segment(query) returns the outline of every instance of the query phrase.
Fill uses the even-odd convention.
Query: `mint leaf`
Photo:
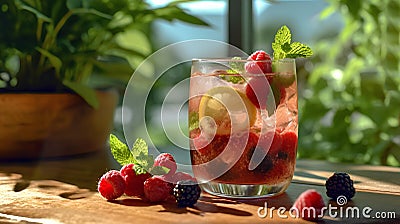
[[[281,48],[286,44],[290,44],[291,40],[291,33],[288,27],[286,26],[282,26],[278,31],[275,36],[274,43],[272,43],[272,48],[274,51],[273,56],[275,61],[276,60],[277,60],[285,58],[286,55],[283,49]]]
[[[138,158],[142,153],[142,156],[147,156],[148,154],[148,146],[144,139],[140,138],[137,138],[134,144],[132,149],[132,153],[135,158]]]
[[[291,43],[291,33],[288,27],[286,26],[282,26],[278,31],[272,44],[272,48],[274,51],[273,55],[274,59],[274,60],[278,60],[286,58],[308,57],[312,56],[313,52],[312,52],[311,48],[304,44],[297,42],[295,42]]]
[[[134,163],[136,163],[135,159],[131,152],[126,144],[120,141],[115,135],[111,134],[110,137],[109,142],[111,150],[111,152],[114,158],[119,164],[123,166],[127,164]]]
[[[290,45],[291,39],[291,33],[289,29],[286,25],[285,25],[280,28],[275,36],[275,43],[282,45],[286,43],[289,43]]]
[[[291,48],[289,52],[287,52],[286,57],[290,58],[303,57],[308,57],[312,56],[313,52],[312,52],[311,48],[304,44],[297,42],[295,42],[290,45]]]
[[[239,57],[233,57],[229,63],[230,71],[233,72],[228,74],[234,74],[239,73],[244,71],[244,63],[240,61],[242,59]],[[238,62],[235,62],[236,61]]]
[[[166,167],[162,166],[157,166],[153,167],[150,171],[150,173],[153,175],[163,175],[168,173],[170,169]]]
[[[168,173],[169,169],[165,167],[159,166],[153,167],[154,163],[154,158],[152,155],[148,155],[148,146],[146,142],[141,138],[137,138],[131,150],[129,150],[128,146],[124,143],[119,140],[115,135],[111,134],[110,137],[110,142],[111,152],[114,158],[119,164],[123,166],[131,163],[135,164],[134,169],[136,174],[141,174],[150,173],[154,175],[160,175]]]
[[[246,81],[245,80],[242,76],[238,75],[219,75],[220,78],[226,81],[236,84],[242,84]],[[227,70],[227,73],[230,74],[237,74],[236,72],[234,73],[230,73],[231,71],[232,70]]]
[[[285,44],[281,45],[281,48],[283,52],[287,53],[291,51],[292,49],[291,44],[287,43],[283,43]]]
[[[189,131],[191,131],[197,129],[199,126],[199,114],[197,112],[193,111],[189,113]]]
[[[142,152],[141,151],[137,158],[136,156],[137,165],[138,165],[145,170],[148,171],[151,169],[154,163],[154,159],[152,155],[148,155]]]

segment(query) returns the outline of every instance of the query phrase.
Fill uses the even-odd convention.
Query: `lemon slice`
[[[214,134],[216,133],[221,135],[226,134],[235,133],[247,130],[255,123],[257,114],[257,109],[246,96],[245,94],[228,86],[220,86],[212,89],[202,96],[199,106],[199,116],[200,128],[207,133]]]

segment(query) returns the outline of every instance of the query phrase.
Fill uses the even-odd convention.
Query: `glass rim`
[[[242,58],[238,59],[240,57],[237,57],[237,59],[231,58],[224,58],[220,57],[222,58],[194,58],[193,57],[192,62],[240,62],[244,63],[254,61],[256,60],[250,60],[246,58]],[[295,58],[287,58],[275,60],[273,58],[270,60],[258,60],[256,61],[258,62],[275,62],[286,63],[290,63],[295,62]]]

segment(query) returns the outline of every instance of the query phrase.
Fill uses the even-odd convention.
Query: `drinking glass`
[[[294,59],[285,59],[274,61],[251,61],[234,57],[233,59],[192,59],[190,83],[189,110],[189,121],[190,153],[193,172],[203,190],[214,195],[236,198],[255,198],[273,196],[284,192],[288,187],[293,176],[295,165],[298,137],[298,117],[296,68]]]

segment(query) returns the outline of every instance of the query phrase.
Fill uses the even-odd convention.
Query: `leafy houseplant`
[[[194,24],[207,25],[201,20],[188,14],[177,5],[182,1],[174,2],[162,7],[153,9],[143,0],[120,0],[116,1],[98,0],[62,0],[53,2],[44,0],[6,0],[0,7],[0,24],[4,31],[0,35],[0,67],[1,77],[0,86],[3,92],[17,91],[32,92],[57,92],[74,91],[84,98],[93,108],[98,106],[94,91],[87,84],[89,78],[95,68],[101,69],[106,67],[100,57],[112,57],[127,60],[133,68],[151,52],[148,35],[149,24],[156,19],[162,19],[170,21],[175,19]]]
[[[113,110],[108,109],[108,118],[97,117],[94,110],[103,111],[106,103],[115,108],[116,97],[110,97],[104,102],[99,97],[105,94],[100,93],[89,83],[94,74],[105,74],[114,77],[122,76],[114,68],[124,65],[130,65],[125,75],[130,76],[134,68],[152,51],[149,37],[152,20],[160,19],[169,21],[178,20],[197,25],[207,25],[205,22],[185,12],[178,4],[186,1],[177,1],[158,8],[153,8],[143,0],[62,0],[58,1],[36,0],[5,0],[0,3],[0,26],[3,30],[0,34],[0,112],[3,116],[0,120],[0,139],[3,143],[13,137],[18,137],[12,145],[2,144],[8,153],[17,148],[21,149],[51,147],[64,147],[66,151],[78,146],[92,147],[105,143],[112,121]],[[58,140],[71,143],[75,141],[73,137],[80,136],[82,142],[90,142],[90,138],[99,135],[101,140],[92,138],[93,144],[82,144],[79,140],[74,144],[66,144],[62,146]],[[74,123],[81,125],[86,122],[88,127],[79,126],[85,133],[72,135]],[[103,131],[96,131],[97,123],[108,123]],[[25,120],[21,121],[17,120],[15,113],[24,114]],[[62,95],[60,99],[55,100],[47,94]],[[61,94],[74,95],[72,100]],[[35,129],[31,127],[33,119],[36,123]],[[39,110],[39,103],[43,103],[44,108]],[[72,111],[73,115],[66,116],[67,111]],[[82,100],[83,106],[75,106]],[[35,117],[29,117],[35,113],[39,115]],[[65,106],[56,105],[67,102]],[[24,137],[17,135],[22,131]],[[118,62],[116,66],[109,62]],[[2,153],[0,158],[7,158]],[[12,125],[8,122],[16,120]],[[113,72],[103,72],[111,69]],[[85,114],[89,118],[82,118]],[[68,125],[68,129],[61,128]],[[29,95],[27,100],[24,95]]]

